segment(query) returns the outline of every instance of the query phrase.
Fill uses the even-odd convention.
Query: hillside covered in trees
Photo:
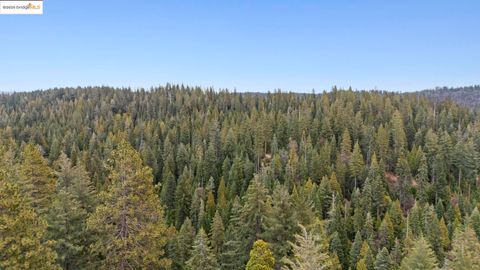
[[[422,95],[432,100],[432,101],[441,102],[448,99],[458,103],[465,106],[473,108],[478,108],[480,105],[480,85],[472,85],[474,86],[452,88],[444,87],[438,87],[434,89],[430,90],[426,90],[418,92],[418,94]]]
[[[73,88],[0,95],[0,269],[173,269],[177,270],[244,269],[312,270],[317,269],[480,269],[480,180],[478,176],[480,147],[480,119],[477,112],[450,101],[434,102],[422,95],[340,90],[315,94],[270,93],[259,95],[167,85],[145,91],[106,88]]]

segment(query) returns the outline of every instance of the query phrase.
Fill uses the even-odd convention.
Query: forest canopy
[[[241,93],[176,85],[168,85],[147,90],[117,89],[106,87],[68,88],[0,95],[0,269],[9,269],[275,269],[480,269],[480,195],[479,190],[480,120],[478,112],[449,100],[431,100],[420,94],[404,94],[379,91],[358,91],[333,89],[329,92],[302,94],[277,92],[269,93]]]

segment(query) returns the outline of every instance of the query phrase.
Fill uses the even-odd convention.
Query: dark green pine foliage
[[[217,259],[215,255],[211,249],[209,245],[209,241],[208,237],[202,227],[197,234],[193,246],[191,253],[192,255],[186,263],[186,269],[191,270],[217,270],[219,266]]]
[[[281,185],[277,185],[273,191],[272,200],[272,207],[268,216],[266,230],[264,234],[264,238],[269,244],[275,256],[277,263],[279,263],[283,257],[287,256],[290,252],[290,246],[284,244],[295,239],[292,238],[297,231],[298,233],[298,222],[294,210],[291,196],[285,186]]]
[[[187,167],[185,167],[181,175],[178,180],[178,184],[176,185],[175,196],[175,224],[178,229],[184,222],[185,218],[189,217],[190,213],[190,207],[192,203],[192,197],[193,189],[192,184],[191,173]]]
[[[387,249],[386,247],[383,247],[377,255],[375,260],[374,269],[377,270],[388,270],[392,269],[392,265],[388,250]]]
[[[210,235],[212,253],[216,254],[223,269],[244,269],[254,241],[260,238],[268,242],[278,268],[283,261],[279,254],[286,254],[294,264],[323,261],[295,255],[287,243],[298,231],[292,229],[302,223],[309,230],[325,226],[325,244],[309,244],[339,251],[335,255],[327,253],[333,269],[339,260],[345,269],[374,269],[377,257],[384,266],[383,247],[388,247],[393,269],[399,268],[402,260],[423,236],[432,250],[438,266],[453,267],[453,258],[471,258],[461,253],[465,241],[455,238],[456,232],[471,226],[476,235],[480,235],[478,172],[480,168],[480,129],[478,112],[450,101],[430,100],[417,94],[332,89],[328,92],[301,95],[277,91],[265,94],[241,93],[169,84],[147,90],[115,89],[107,87],[65,88],[25,93],[0,94],[0,153],[8,152],[9,157],[1,160],[3,177],[18,186],[29,199],[29,206],[39,219],[48,221],[48,225],[41,222],[37,231],[45,232],[37,244],[56,239],[57,262],[65,268],[77,268],[79,261],[87,261],[86,268],[113,267],[104,263],[129,257],[128,262],[147,261],[156,267],[168,267],[169,262],[164,255],[165,245],[175,270],[184,267],[191,254],[176,255],[176,244],[203,228]],[[120,256],[91,249],[115,250],[115,230],[103,226],[112,222],[101,218],[119,213],[118,202],[127,200],[136,205],[135,214],[142,212],[142,220],[157,224],[155,231],[134,218],[128,220],[142,228],[142,234],[131,234],[152,248],[132,249]],[[111,172],[108,160],[117,148],[119,135],[139,154],[129,154],[124,163],[146,172],[150,167],[152,173],[125,183],[142,193],[138,202],[134,196],[115,196],[107,202],[105,195],[113,196]],[[86,216],[92,216],[96,209],[102,211],[92,220],[91,229],[109,233],[83,235],[82,229]],[[66,167],[54,161],[64,153],[72,162]],[[289,187],[280,200],[275,194],[281,185]],[[190,233],[180,232],[186,220],[191,220]],[[10,225],[0,224],[6,234],[15,236]],[[168,225],[174,225],[178,233],[165,229],[164,217]],[[7,221],[12,221],[13,214],[4,212]],[[183,244],[187,251],[194,243]],[[143,211],[142,207],[148,205],[152,211]],[[470,246],[477,246],[475,236]],[[142,237],[146,231],[153,237]],[[351,254],[358,254],[353,263]],[[117,169],[130,176],[122,167]],[[263,186],[258,193],[258,182]],[[161,204],[163,209],[153,209]]]
[[[221,269],[230,269],[239,270],[244,268],[244,261],[238,258],[239,254],[242,254],[243,246],[240,223],[240,217],[242,209],[242,206],[239,201],[238,196],[233,200],[231,213],[230,218],[230,222],[226,230],[224,243],[222,247],[222,251],[220,255],[220,259]]]
[[[255,177],[250,184],[243,199],[244,200],[244,204],[240,213],[239,222],[239,227],[240,239],[242,239],[242,249],[238,255],[237,259],[245,263],[248,259],[248,253],[256,240],[261,239],[266,230],[268,219],[268,215],[271,210],[271,198],[266,188],[259,178]]]
[[[217,257],[221,254],[223,245],[225,240],[225,229],[223,223],[222,218],[218,210],[217,210],[214,217],[212,222],[210,236],[212,249],[215,254]]]
[[[350,250],[350,260],[349,262],[351,266],[356,265],[359,257],[363,241],[360,231],[357,231],[354,241]]]
[[[55,240],[55,248],[58,254],[57,261],[64,269],[76,269],[88,262],[94,259],[90,257],[89,246],[94,240],[86,227],[86,220],[88,215],[93,212],[96,202],[95,193],[88,176],[81,163],[73,167],[70,160],[63,152],[55,163],[57,178],[57,191],[52,205],[47,214],[47,218],[49,225],[47,234],[49,239]]]
[[[174,252],[175,258],[173,266],[177,269],[185,269],[185,265],[186,261],[190,258],[194,239],[195,239],[195,230],[190,219],[187,217],[184,221],[178,233],[177,232],[176,240],[174,244]]]

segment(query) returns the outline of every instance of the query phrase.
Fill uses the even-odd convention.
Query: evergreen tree
[[[219,269],[218,263],[216,258],[209,245],[208,237],[202,227],[200,229],[195,239],[192,251],[192,256],[186,263],[186,269],[191,270],[214,270]]]
[[[218,256],[219,253],[220,255],[225,238],[225,231],[223,223],[222,218],[218,210],[217,210],[213,219],[211,233],[211,239],[212,249],[214,253]]]
[[[347,128],[343,131],[342,138],[342,139],[340,147],[340,156],[341,160],[345,163],[347,163],[350,161],[351,151],[352,144],[350,134]]]
[[[393,224],[390,218],[390,216],[388,212],[384,217],[380,226],[378,230],[378,245],[380,248],[385,247],[389,249],[393,246],[395,237],[395,234]]]
[[[57,184],[57,191],[63,188],[72,195],[75,200],[77,200],[81,208],[87,213],[91,213],[95,208],[97,201],[96,193],[87,171],[81,162],[74,166],[72,165],[72,161],[62,152],[58,160],[54,164],[56,168],[55,171],[58,179]]]
[[[46,221],[37,215],[31,207],[16,185],[1,177],[0,180],[0,269],[43,269],[47,270],[52,269],[61,269],[55,264],[56,254],[52,249],[53,242],[44,240],[47,227]]]
[[[47,237],[55,240],[55,249],[58,255],[57,260],[58,264],[64,269],[79,269],[88,259],[88,252],[87,248],[90,241],[85,241],[89,236],[86,231],[85,221],[87,216],[86,210],[82,209],[78,201],[74,199],[72,195],[63,188],[58,193],[47,215],[49,222]]]
[[[426,239],[429,243],[431,248],[432,248],[436,255],[438,262],[443,262],[444,256],[444,252],[442,240],[442,236],[438,220],[436,217],[433,207],[434,206],[430,206],[425,209],[424,218],[424,235]]]
[[[93,211],[96,204],[96,200],[95,193],[87,173],[81,163],[73,167],[69,158],[63,153],[61,153],[59,159],[55,162],[56,172],[58,178],[57,187],[57,191],[52,205],[47,214],[47,218],[49,223],[48,234],[48,238],[56,241],[55,249],[58,255],[57,260],[63,269],[78,269],[87,262],[91,260],[89,247],[93,240],[86,228],[86,220],[88,215]]]
[[[420,269],[429,270],[433,270],[437,269],[437,261],[434,253],[427,242],[422,236],[415,241],[413,246],[411,250],[409,251],[407,255],[402,261],[400,269],[403,270]]]
[[[179,177],[175,192],[175,223],[177,228],[183,225],[185,218],[189,217],[190,211],[190,206],[192,203],[192,194],[193,192],[192,181],[189,169],[188,170],[186,166],[183,170],[182,175]]]
[[[363,242],[362,236],[360,232],[361,231],[357,231],[354,241],[350,250],[350,265],[352,266],[356,265],[358,260]]]
[[[469,224],[475,232],[478,239],[480,240],[480,212],[478,209],[478,207],[475,207],[470,216],[469,220]]]
[[[396,187],[398,191],[398,196],[402,206],[404,209],[409,207],[412,202],[412,197],[410,192],[411,184],[411,178],[412,178],[410,169],[407,161],[403,155],[398,158],[396,168],[396,172],[398,176],[398,181],[397,179]]]
[[[480,269],[480,243],[476,237],[475,233],[468,225],[464,230],[458,229],[455,233],[453,240],[452,246],[452,250],[449,252],[447,261],[444,265],[449,269],[463,270],[472,269]]]
[[[289,241],[293,241],[293,236],[297,231],[297,219],[293,207],[292,200],[287,188],[281,184],[275,187],[272,198],[272,207],[268,217],[266,230],[264,235],[266,240],[269,242],[278,263],[282,258],[288,254],[290,250],[290,246],[284,244]]]
[[[216,206],[214,197],[213,192],[210,188],[207,195],[206,207],[205,212],[206,226],[207,224],[206,229],[209,230],[210,230],[212,220],[213,220],[216,210]]]
[[[283,260],[284,264],[282,269],[287,270],[306,270],[329,269],[334,269],[335,264],[328,252],[328,242],[326,238],[323,234],[316,234],[312,232],[307,232],[306,228],[300,225],[301,230],[301,234],[295,234],[295,242],[289,242],[292,248],[293,253],[292,258],[285,257]]]
[[[354,188],[358,187],[357,186],[357,182],[360,176],[361,176],[364,169],[365,163],[364,165],[363,155],[361,152],[358,142],[356,142],[350,159],[350,163],[349,167],[351,175],[354,177]]]
[[[23,161],[20,166],[20,185],[21,189],[28,197],[32,207],[35,209],[40,216],[45,216],[46,212],[50,208],[53,201],[56,186],[55,184],[56,180],[52,169],[48,166],[48,162],[43,157],[38,147],[32,144],[27,144],[24,148],[22,153]]]
[[[246,260],[248,256],[248,252],[251,248],[256,240],[260,239],[265,231],[268,214],[271,211],[270,208],[271,199],[266,188],[257,176],[252,181],[244,197],[245,202],[240,214],[239,227],[240,225],[240,236],[244,245],[242,253],[238,254],[238,258]]]
[[[375,270],[387,270],[392,269],[391,263],[388,251],[386,247],[383,247],[379,253],[377,254],[374,267]]]
[[[240,218],[242,207],[237,196],[233,201],[229,224],[225,234],[225,239],[220,256],[220,260],[222,269],[228,270],[232,269],[237,270],[244,269],[245,265],[245,261],[244,258],[239,259],[239,254],[243,255],[243,240],[241,235],[242,231],[240,224]]]
[[[226,221],[228,212],[227,206],[228,208],[227,202],[227,198],[226,196],[227,192],[224,178],[222,177],[219,184],[217,191],[217,209],[222,217],[224,222]]]
[[[268,243],[262,240],[257,240],[254,244],[252,249],[250,252],[250,257],[245,269],[248,270],[273,270],[275,263],[275,259],[272,253],[269,248]]]
[[[370,246],[367,241],[364,241],[361,249],[359,259],[357,263],[357,268],[359,263],[365,265],[366,269],[373,269],[375,260],[373,256],[372,250],[371,250]]]
[[[174,250],[175,258],[173,261],[177,269],[185,269],[185,262],[189,259],[191,255],[191,251],[195,237],[195,230],[190,219],[187,217],[184,221],[176,237],[175,242]]]
[[[92,246],[92,250],[104,258],[100,268],[109,268],[113,267],[123,269],[131,267],[166,268],[170,266],[171,261],[164,257],[164,248],[168,239],[168,231],[163,218],[163,210],[159,200],[154,191],[152,170],[142,164],[139,153],[134,150],[126,140],[121,140],[111,155],[110,163],[109,188],[101,195],[102,201],[87,221],[88,228],[96,234],[98,239]]]

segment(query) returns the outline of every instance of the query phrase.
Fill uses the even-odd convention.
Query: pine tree
[[[239,254],[244,256],[243,245],[242,232],[240,218],[242,207],[237,197],[235,197],[233,201],[232,206],[229,224],[225,234],[225,239],[220,256],[220,260],[222,269],[232,269],[237,270],[244,269],[246,261],[242,258],[239,259]]]
[[[480,212],[478,209],[478,207],[475,207],[470,216],[469,220],[469,224],[475,232],[478,239],[480,240]]]
[[[175,211],[174,213],[175,205],[176,182],[173,172],[167,167],[163,175],[162,184],[161,195],[160,193],[161,203],[165,206],[166,212],[167,224],[173,224],[175,217]]]
[[[480,243],[476,237],[475,233],[468,225],[464,230],[458,229],[455,233],[453,240],[452,246],[452,250],[449,252],[447,261],[445,265],[448,269],[463,270],[480,269]]]
[[[383,247],[379,253],[377,254],[375,262],[374,267],[375,270],[387,270],[392,269],[391,261],[389,255],[388,251],[386,247]]]
[[[86,229],[85,222],[87,215],[86,211],[82,209],[79,202],[73,198],[73,196],[63,187],[58,193],[47,215],[49,221],[48,232],[47,234],[49,239],[55,240],[55,249],[58,255],[57,260],[58,264],[62,266],[63,269],[77,269],[87,261],[88,250],[86,250],[89,243],[89,241],[84,241],[89,238]]]
[[[282,269],[287,270],[311,270],[330,269],[334,269],[334,262],[328,252],[328,242],[326,238],[323,234],[316,234],[312,232],[307,232],[306,228],[300,225],[301,233],[295,235],[295,242],[289,242],[292,248],[292,258],[285,257],[283,260],[284,264]]]
[[[211,189],[208,192],[207,196],[206,207],[205,212],[206,210],[206,218],[205,216],[206,222],[206,228],[209,232],[211,225],[211,223],[215,214],[216,210],[216,206],[214,197],[213,192]]]
[[[376,137],[376,141],[379,157],[381,159],[387,160],[390,142],[389,141],[389,136],[386,127],[385,129],[383,125],[380,125],[377,131]]]
[[[175,258],[173,261],[178,269],[185,269],[185,262],[189,259],[191,255],[191,251],[195,237],[195,230],[190,219],[187,217],[184,221],[176,237],[174,247],[174,252]]]
[[[395,237],[393,224],[390,218],[390,216],[388,212],[384,217],[380,226],[378,230],[378,245],[381,249],[381,247],[385,247],[389,249],[393,246]]]
[[[61,265],[63,269],[77,269],[91,259],[89,258],[90,252],[88,248],[92,242],[93,238],[86,228],[86,221],[87,215],[93,212],[96,202],[95,193],[87,173],[81,163],[73,167],[69,158],[63,153],[61,153],[59,159],[55,161],[56,173],[58,178],[57,187],[57,192],[51,207],[46,215],[49,223],[48,230],[48,238],[56,241],[55,248],[58,255],[57,262]]]
[[[154,191],[152,170],[142,164],[139,153],[134,150],[126,140],[121,140],[111,155],[110,162],[109,188],[101,195],[102,201],[87,221],[87,227],[99,237],[92,247],[93,251],[105,257],[100,268],[109,268],[113,267],[123,269],[131,267],[165,268],[170,266],[171,261],[164,257],[164,248],[168,239],[168,231],[163,218],[163,210],[158,197]]]
[[[40,216],[44,216],[52,204],[55,192],[55,177],[52,169],[48,165],[48,161],[44,159],[38,147],[32,144],[26,144],[22,153],[23,161],[20,166],[20,186],[23,193],[27,194],[32,207],[35,209]]]
[[[322,179],[318,188],[317,197],[318,201],[318,205],[317,210],[318,208],[322,218],[326,218],[330,207],[332,202],[332,197],[333,191],[330,184],[330,179],[329,181],[328,177],[324,176]]]
[[[267,223],[266,230],[264,234],[264,239],[268,241],[277,260],[278,263],[282,258],[288,254],[290,250],[290,246],[284,244],[289,241],[293,241],[293,236],[297,231],[298,227],[295,212],[293,206],[292,199],[286,187],[282,185],[279,185],[275,187],[272,198],[272,207],[269,213]]]
[[[433,206],[430,206],[425,209],[424,216],[424,235],[426,239],[429,243],[431,248],[435,252],[438,262],[443,262],[444,256],[443,241],[439,224],[438,220],[434,211]]]
[[[196,236],[192,251],[192,256],[186,263],[186,269],[191,270],[217,270],[219,267],[217,260],[209,245],[208,237],[202,227],[200,229]]]
[[[422,236],[415,241],[413,246],[411,250],[409,251],[407,255],[402,261],[400,269],[403,270],[420,269],[429,270],[433,270],[437,269],[437,261],[434,253],[427,242]]]
[[[52,249],[53,241],[43,241],[46,233],[47,225],[46,221],[37,215],[31,207],[16,185],[1,177],[0,180],[0,269],[43,269],[47,270],[52,269],[61,269],[55,264],[56,254]]]
[[[365,182],[364,191],[365,195],[370,197],[371,207],[370,211],[378,216],[384,210],[385,204],[385,197],[386,191],[384,183],[385,182],[384,177],[384,173],[381,169],[374,152],[372,156],[372,161],[369,169],[368,176],[367,180]]]
[[[402,153],[407,145],[407,141],[402,117],[399,111],[397,110],[393,113],[392,122],[392,128],[393,126],[392,135],[393,141],[395,154],[398,156]]]
[[[390,257],[391,263],[393,269],[398,269],[401,263],[401,261],[404,256],[402,248],[399,240],[397,238],[395,241],[395,244],[393,248],[390,253]]]
[[[399,238],[403,238],[404,228],[405,227],[403,213],[401,208],[400,203],[397,199],[396,201],[390,203],[390,206],[387,211],[392,223],[394,229],[395,237],[401,239]]]
[[[361,231],[357,231],[354,241],[350,250],[350,265],[352,266],[356,265],[358,260],[363,242],[362,236],[360,232]]]
[[[241,238],[244,245],[243,250],[243,254],[238,254],[239,258],[244,258],[246,260],[249,251],[256,240],[260,239],[265,231],[266,224],[270,210],[271,199],[266,188],[257,176],[255,177],[248,188],[244,198],[245,203],[241,211],[239,224],[240,228]]]
[[[360,149],[358,142],[356,142],[351,156],[350,161],[349,167],[351,175],[353,176],[355,181],[354,184],[354,188],[358,187],[357,186],[357,182],[360,176],[361,176],[364,169],[365,163],[364,165],[363,155]]]
[[[442,216],[439,222],[440,236],[443,249],[445,250],[449,249],[450,245],[450,241],[448,229],[443,217]]]
[[[359,260],[357,263],[358,266],[358,263],[364,264],[366,267],[366,269],[373,269],[374,265],[374,259],[372,251],[368,242],[366,241],[364,241],[360,252]]]
[[[398,192],[399,199],[403,208],[407,208],[411,205],[412,201],[412,197],[410,193],[411,182],[411,178],[412,178],[410,169],[407,160],[402,154],[398,159],[396,167],[396,171],[398,178],[396,185]]]
[[[185,218],[189,217],[190,211],[190,206],[192,203],[192,192],[193,194],[192,181],[190,171],[186,166],[183,170],[182,175],[179,177],[175,192],[175,223],[177,228],[180,228],[184,222]]]
[[[252,249],[250,252],[250,257],[245,269],[248,270],[273,270],[275,263],[275,259],[272,252],[270,251],[268,243],[262,240],[257,240],[254,244]]]
[[[54,164],[55,168],[55,173],[58,179],[57,184],[57,191],[63,188],[71,194],[75,200],[77,200],[80,205],[80,207],[88,213],[92,213],[95,208],[97,201],[96,193],[88,173],[82,163],[80,161],[77,165],[73,166],[71,160],[62,152],[58,160]]]
[[[337,255],[339,261],[343,268],[347,268],[348,263],[346,258],[345,249],[344,250],[345,245],[343,244],[338,232],[334,232],[332,236],[331,235],[331,240],[329,246],[329,251]]]
[[[212,248],[213,252],[217,255],[222,251],[222,247],[225,239],[225,231],[223,223],[222,218],[219,211],[217,210],[213,219],[211,231],[211,240]]]
[[[222,217],[224,222],[227,220],[228,209],[226,208],[228,207],[227,202],[227,198],[226,196],[227,192],[224,178],[222,177],[219,184],[217,191],[217,209]]]

